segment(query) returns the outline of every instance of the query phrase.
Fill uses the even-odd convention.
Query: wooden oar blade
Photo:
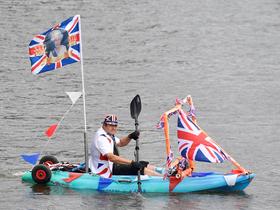
[[[141,100],[139,95],[136,95],[133,99],[130,104],[130,108],[131,116],[133,119],[137,119],[141,111]]]

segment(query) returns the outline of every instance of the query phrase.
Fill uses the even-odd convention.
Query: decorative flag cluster
[[[80,61],[80,30],[79,26],[80,16],[76,15],[56,25],[45,32],[35,36],[32,40],[29,45],[29,53],[31,64],[31,70],[33,74],[38,74],[56,69],[66,65]]]
[[[72,103],[71,107],[67,110],[61,118],[59,122],[51,125],[45,132],[45,135],[50,139],[53,137],[59,126],[63,120],[64,118],[71,109],[76,102],[80,97],[82,94],[82,92],[66,92],[66,93],[69,97]],[[22,159],[27,162],[33,165],[35,165],[39,159],[40,153],[35,153],[33,154],[25,154],[21,155]]]
[[[173,157],[173,153],[171,149],[169,134],[169,124],[168,122],[171,116],[178,114],[177,132],[178,142],[178,150],[181,155],[181,157],[189,160],[216,163],[220,163],[226,160],[231,160],[233,159],[207,135],[197,124],[196,120],[195,109],[190,94],[185,99],[181,100],[177,98],[175,103],[175,107],[168,111],[164,113],[161,117],[159,122],[156,127],[160,129],[164,129],[165,138],[166,144],[166,155],[167,153],[166,162],[166,167],[169,168],[172,162]],[[182,109],[182,105],[187,103],[190,108],[188,112],[185,113]]]
[[[177,137],[178,137],[178,148],[181,156],[190,160],[215,163],[220,163],[227,159],[228,159],[228,155],[217,145],[213,141],[206,133],[202,130],[180,109],[178,112]]]
[[[80,15],[75,15],[49,29],[47,31],[35,36],[31,41],[29,45],[29,56],[31,63],[31,72],[34,74],[38,74],[60,68],[63,66],[77,62],[81,60],[81,46],[80,19]],[[73,106],[82,94],[81,92],[66,92],[72,102],[71,106],[64,114],[58,123],[52,125],[45,131],[45,135],[50,139],[53,137],[63,119]],[[25,154],[21,155],[22,159],[31,164],[35,165],[41,153],[35,153],[33,154]]]

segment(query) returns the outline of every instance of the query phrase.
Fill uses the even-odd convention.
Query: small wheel
[[[54,164],[59,163],[58,159],[56,157],[49,155],[45,156],[44,156],[40,159],[39,164],[51,165]]]
[[[51,170],[46,166],[42,164],[38,164],[40,165],[36,165],[32,170],[32,178],[36,183],[40,184],[44,184],[49,182],[51,178]]]

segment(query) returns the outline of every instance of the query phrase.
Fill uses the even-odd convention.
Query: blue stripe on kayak
[[[102,190],[110,185],[113,181],[112,179],[104,178],[100,177],[99,179],[98,188],[97,190],[101,191]]]
[[[192,172],[192,177],[202,177],[210,175],[215,174],[214,172]]]

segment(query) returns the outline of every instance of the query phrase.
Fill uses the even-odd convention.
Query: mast
[[[88,155],[88,151],[87,134],[87,129],[86,112],[85,95],[85,84],[84,79],[83,62],[83,58],[82,51],[83,53],[82,46],[82,37],[81,20],[80,15],[78,15],[79,19],[80,38],[80,52],[81,64],[81,68],[82,86],[83,103],[83,107],[84,123],[84,148],[85,160],[86,172],[87,174],[89,170]]]

